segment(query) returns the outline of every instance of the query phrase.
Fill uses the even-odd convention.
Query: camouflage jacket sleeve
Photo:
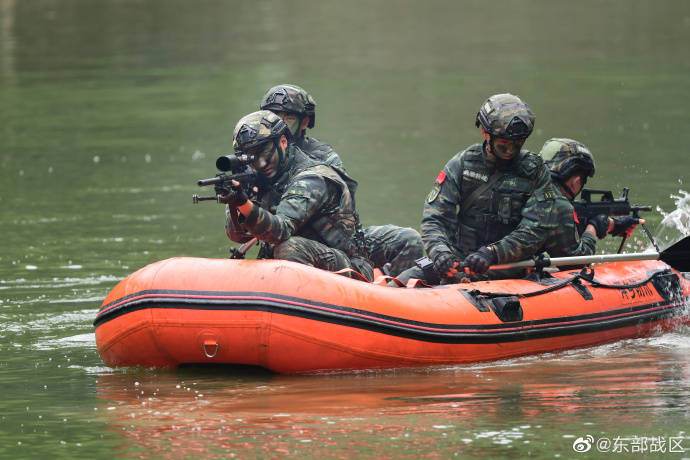
[[[462,176],[460,154],[457,154],[449,161],[439,174],[431,190],[426,199],[422,217],[421,232],[424,247],[428,255],[433,260],[440,252],[454,252],[454,243],[458,226],[457,209],[462,200],[460,183]]]
[[[245,225],[248,230],[260,240],[273,244],[279,244],[294,235],[302,225],[309,221],[326,204],[330,197],[327,182],[323,177],[316,175],[300,175],[288,185],[285,192],[282,196],[274,214],[256,205],[248,216]]]
[[[241,222],[245,219],[235,208],[230,208],[226,204],[226,219],[225,228],[226,234],[230,240],[240,243],[246,242],[252,239],[252,235],[246,231],[246,229]],[[233,212],[236,220],[239,225],[235,225],[233,218]]]
[[[560,197],[555,200],[548,230],[547,245],[544,247],[551,257],[585,256],[594,254],[596,249],[596,238],[589,233],[585,232],[580,236],[573,207],[565,197]]]
[[[550,173],[546,167],[540,162],[535,182],[534,190],[527,200],[521,212],[521,221],[516,229],[494,244],[499,264],[507,263],[521,260],[531,257],[542,249],[546,241],[548,233],[548,226],[544,225],[550,217],[555,197],[551,182]]]

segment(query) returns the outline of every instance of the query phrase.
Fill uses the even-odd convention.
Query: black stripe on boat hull
[[[599,332],[661,321],[683,314],[687,306],[681,302],[659,302],[593,314],[486,325],[454,325],[426,323],[383,315],[362,310],[308,301],[291,297],[262,293],[224,293],[196,292],[196,296],[226,296],[221,299],[211,299],[200,297],[181,297],[171,298],[170,294],[180,295],[180,291],[142,291],[104,306],[94,322],[95,327],[131,312],[150,308],[165,309],[248,311],[263,311],[362,329],[394,336],[434,343],[502,343]],[[265,297],[262,299],[239,299],[232,296]],[[287,303],[287,299],[302,304],[298,305]]]

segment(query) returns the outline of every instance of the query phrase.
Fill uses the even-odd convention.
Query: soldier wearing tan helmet
[[[357,188],[357,182],[346,173],[342,160],[330,145],[307,135],[307,129],[315,128],[316,102],[312,96],[299,86],[291,84],[282,84],[270,88],[263,97],[260,106],[261,110],[269,110],[280,116],[288,126],[297,146],[313,160],[324,163],[339,171],[347,184],[353,199]],[[358,224],[358,237],[369,259],[374,266],[389,272],[393,276],[414,265],[415,260],[423,256],[423,247],[421,237],[416,230],[389,224],[362,228],[357,214]]]
[[[253,159],[252,165],[262,181],[256,202],[250,200],[237,182],[231,187],[217,191],[228,205],[230,212],[238,212],[242,216],[240,241],[246,240],[246,236],[250,235],[269,245],[271,253],[265,256],[298,262],[331,271],[352,268],[361,273],[369,280],[373,280],[373,269],[362,255],[355,239],[356,214],[354,201],[342,176],[334,169],[324,164],[313,161],[294,144],[287,124],[271,111],[262,110],[243,117],[235,126],[233,144],[235,151]],[[238,229],[225,228],[232,240],[237,234]]]
[[[641,220],[630,216],[612,218],[602,214],[586,221],[582,218],[577,216],[571,203],[581,191],[589,178],[595,175],[595,164],[593,155],[585,145],[575,140],[566,138],[552,138],[545,143],[540,152],[551,174],[554,186],[555,200],[550,218],[544,221],[543,225],[548,227],[546,242],[544,248],[551,257],[558,257],[592,255],[596,249],[597,238],[602,239],[609,233],[615,236],[630,235]]]

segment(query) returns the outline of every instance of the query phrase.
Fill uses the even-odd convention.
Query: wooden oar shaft
[[[548,262],[547,266],[580,265],[599,263],[624,261],[657,260],[660,258],[660,254],[655,252],[650,253],[613,254],[569,257],[563,257],[546,259]],[[502,265],[491,266],[489,270],[500,270],[514,268],[521,268],[534,267],[536,264],[534,260],[526,260]]]

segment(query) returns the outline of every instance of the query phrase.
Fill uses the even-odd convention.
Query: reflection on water
[[[482,455],[569,453],[574,438],[589,433],[613,436],[646,436],[660,427],[647,425],[644,420],[664,419],[678,421],[665,429],[666,436],[683,436],[688,429],[686,399],[690,397],[687,331],[644,340],[632,340],[587,350],[473,366],[301,376],[272,375],[246,369],[190,367],[174,372],[134,373],[114,373],[98,376],[98,397],[103,400],[102,417],[126,439],[122,452],[150,451],[164,457],[180,454],[213,457],[234,454],[240,457],[280,453],[299,455],[344,457],[357,453],[394,454],[407,443],[445,457],[458,453]]]

